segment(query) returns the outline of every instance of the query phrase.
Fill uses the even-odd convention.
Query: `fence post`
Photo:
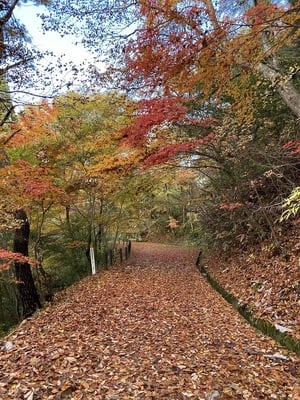
[[[96,272],[95,255],[94,251],[94,247],[91,246],[89,250],[90,250],[90,258],[91,266],[92,274],[93,276]]]
[[[111,249],[109,250],[110,262],[111,267],[113,264],[113,250]]]
[[[108,253],[105,249],[104,257],[104,261],[105,269],[109,268],[108,267]]]
[[[198,269],[202,268],[201,267],[202,259],[202,250],[200,250],[196,261],[196,264],[195,264]]]

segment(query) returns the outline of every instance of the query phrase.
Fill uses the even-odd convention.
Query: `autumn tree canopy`
[[[164,88],[165,92],[179,91],[184,92],[198,90],[201,84],[201,91],[206,98],[211,95],[218,96],[235,77],[257,72],[273,83],[283,98],[297,116],[299,112],[296,105],[297,95],[289,85],[284,85],[292,79],[294,75],[287,75],[283,83],[283,71],[277,55],[278,51],[284,46],[291,45],[299,35],[297,16],[299,9],[299,4],[287,8],[278,4],[264,1],[254,2],[247,7],[228,1],[220,4],[210,1],[192,2],[174,1],[140,2],[140,11],[144,18],[144,27],[137,32],[136,38],[132,38],[126,49],[127,63],[129,74],[129,79],[144,77],[143,82],[150,88]],[[285,95],[287,90],[290,95],[289,100]]]
[[[107,69],[104,73],[95,72],[95,79],[109,85],[117,85],[125,90],[137,92],[140,103],[136,118],[124,132],[124,136],[128,142],[144,148],[145,165],[158,164],[178,155],[191,152],[192,148],[200,154],[201,148],[205,149],[212,137],[217,120],[222,125],[223,114],[234,113],[236,118],[243,122],[253,121],[258,97],[264,96],[265,101],[271,101],[271,93],[278,93],[282,101],[295,117],[299,117],[299,93],[297,59],[285,56],[295,54],[299,36],[298,16],[299,2],[286,3],[261,1],[237,2],[228,0],[223,2],[205,1],[158,1],[138,1],[134,3],[126,1],[116,4],[106,1],[96,2],[75,2],[73,6],[65,2],[58,2],[49,17],[45,16],[45,26],[53,25],[62,31],[75,29],[73,21],[82,21],[75,27],[85,33],[86,45],[98,51],[106,61]]]
[[[205,98],[212,95],[216,98],[236,78],[254,73],[260,75],[274,85],[284,101],[292,109],[294,114],[299,116],[299,95],[293,83],[295,69],[284,70],[278,53],[284,46],[292,46],[299,35],[298,13],[299,5],[298,1],[283,5],[276,1],[261,1],[237,2],[229,0],[219,3],[211,0],[203,1],[180,1],[159,0],[150,2],[140,1],[135,2],[123,1],[117,4],[107,1],[101,1],[96,4],[92,1],[86,2],[77,1],[72,6],[65,2],[52,3],[54,12],[48,17],[44,17],[47,28],[52,25],[63,32],[74,30],[74,21],[81,21],[75,28],[84,31],[86,45],[92,47],[102,54],[108,49],[106,61],[116,72],[115,77],[120,78],[121,60],[125,58],[126,70],[125,88],[152,90],[159,89],[158,93],[192,93],[200,88]],[[108,60],[112,54],[114,59]],[[108,67],[108,74],[112,70]]]

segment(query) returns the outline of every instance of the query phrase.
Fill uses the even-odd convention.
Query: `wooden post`
[[[91,266],[92,274],[93,276],[96,272],[95,257],[94,249],[91,245],[90,250],[90,258]]]
[[[106,250],[104,254],[104,259],[105,269],[109,268],[108,267],[108,253]]]
[[[200,250],[200,251],[197,258],[196,263],[196,265],[198,268],[198,270],[201,266],[202,259],[201,261],[202,255],[202,250]]]

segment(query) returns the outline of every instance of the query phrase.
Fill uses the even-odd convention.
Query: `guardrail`
[[[124,261],[128,259],[131,253],[131,241],[129,240],[122,240],[120,241],[119,241],[115,249],[109,249],[105,250],[104,255],[104,266],[107,270],[109,266],[111,266],[117,264],[122,264],[123,262]]]

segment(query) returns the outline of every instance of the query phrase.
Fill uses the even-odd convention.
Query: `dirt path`
[[[19,399],[35,400],[42,399],[102,399],[106,400],[147,399],[205,399],[209,400],[234,399],[300,399],[299,382],[299,356],[289,354],[271,340],[254,331],[204,280],[193,265],[197,254],[192,250],[148,244],[134,244],[132,257],[122,270],[112,270],[88,278],[68,289],[58,302],[26,321],[6,340],[13,348],[0,351],[0,400]]]

